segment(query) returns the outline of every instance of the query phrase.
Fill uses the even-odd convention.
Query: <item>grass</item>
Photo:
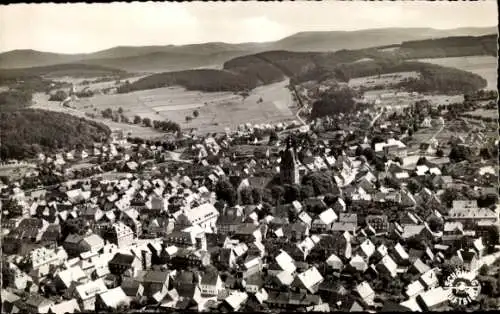
[[[476,110],[468,112],[465,114],[481,118],[491,118],[498,117],[498,111],[494,109],[476,109]]]
[[[487,80],[487,89],[497,89],[497,58],[490,56],[470,56],[468,57],[453,57],[447,58],[425,59],[419,59],[418,61],[430,63],[448,67],[453,67],[462,70],[477,74],[481,76]]]
[[[364,77],[354,78],[349,81],[349,87],[356,88],[363,87],[368,88],[373,87],[379,85],[393,85],[401,82],[406,79],[411,78],[419,78],[419,73],[413,71],[411,72],[403,72],[378,75]]]
[[[254,124],[269,123],[293,119],[292,99],[289,91],[286,87],[288,81],[284,81],[254,89],[247,98],[243,99],[240,95],[230,92],[215,92],[211,93],[195,91],[189,91],[179,87],[169,87],[133,92],[125,94],[99,95],[90,98],[80,99],[72,104],[78,111],[98,113],[105,109],[110,108],[116,110],[121,107],[125,116],[132,120],[135,115],[153,120],[171,120],[180,124],[182,128],[193,128],[205,132],[216,132],[223,131],[225,127],[235,128],[239,125],[249,122]],[[186,123],[185,116],[192,116],[195,109],[199,111],[198,117]],[[262,103],[257,102],[262,97]]]

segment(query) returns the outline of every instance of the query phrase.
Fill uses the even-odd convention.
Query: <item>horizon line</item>
[[[133,45],[117,45],[89,52],[77,52],[69,53],[53,51],[39,50],[31,48],[20,48],[3,51],[0,48],[0,54],[9,53],[19,51],[30,51],[44,53],[48,53],[71,56],[82,55],[89,55],[97,53],[116,48],[130,48],[153,47],[167,47],[169,46],[178,47],[194,45],[215,44],[241,45],[246,44],[261,44],[263,45],[276,42],[301,33],[315,33],[342,32],[347,33],[373,30],[394,29],[429,29],[442,31],[468,28],[469,29],[491,28],[496,27],[497,29],[497,35],[499,34],[498,29],[498,25],[491,25],[489,26],[466,26],[450,28],[420,27],[382,27],[366,28],[351,30],[329,30],[307,31],[303,31],[295,32],[275,40],[267,41],[230,42],[220,41],[197,42],[181,44],[155,44]]]

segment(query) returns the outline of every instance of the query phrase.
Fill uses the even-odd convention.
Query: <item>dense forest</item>
[[[406,82],[404,87],[409,90],[423,92],[437,92],[450,93],[455,91],[466,92],[473,91],[484,87],[486,82],[479,76],[463,71],[420,62],[404,61],[407,56],[403,54],[388,53],[372,48],[351,51],[347,50],[326,53],[322,52],[305,52],[271,51],[236,58],[226,62],[221,70],[195,70],[163,73],[151,75],[131,84],[124,84],[119,88],[119,92],[124,93],[136,90],[151,89],[175,85],[181,85],[191,90],[214,91],[235,91],[250,90],[258,86],[276,82],[288,77],[295,83],[299,83],[311,80],[321,81],[331,79],[347,82],[352,78],[397,72],[416,71],[422,74],[420,79]],[[417,46],[416,50],[425,49],[426,41],[416,44],[407,43],[410,47]],[[483,41],[489,44],[490,39],[487,35]],[[473,44],[470,38],[464,42]],[[460,39],[447,39],[460,42]]]
[[[126,75],[125,71],[103,66],[86,64],[72,63],[62,64],[26,68],[6,69],[0,69],[3,74],[13,77],[45,76],[50,77],[64,76],[79,77],[98,77],[107,76]]]
[[[126,83],[118,88],[118,93],[125,93],[138,90],[143,90],[159,88],[177,85],[182,86],[189,90],[199,90],[211,92],[222,91],[240,91],[248,89],[252,89],[257,86],[257,82],[254,77],[248,77],[236,74],[226,71],[207,69],[193,70],[175,72],[169,72],[150,75],[135,82],[131,83]]]
[[[24,108],[30,105],[32,98],[32,93],[28,91],[22,90],[7,90],[9,91],[0,92],[0,112],[16,110]]]
[[[456,93],[468,93],[486,87],[487,83],[481,76],[468,72],[453,68],[445,67],[433,64],[418,62],[400,62],[396,63],[385,61],[372,61],[344,64],[339,65],[334,72],[335,79],[346,81],[353,78],[400,72],[410,72],[414,71],[420,73],[420,78],[416,79],[408,79],[407,81],[400,83],[397,87],[410,91],[424,92]]]
[[[50,152],[60,148],[72,149],[83,146],[88,146],[110,135],[110,129],[103,124],[76,117],[63,113],[32,109],[26,109],[17,111],[0,113],[1,144],[0,149],[0,155],[2,159],[32,157],[41,152]]]
[[[400,46],[397,52],[401,57],[406,59],[429,58],[437,58],[452,57],[467,56],[484,55],[497,56],[497,37],[496,33],[491,35],[475,37],[471,36],[455,37],[451,37],[434,39],[415,41],[403,42]]]

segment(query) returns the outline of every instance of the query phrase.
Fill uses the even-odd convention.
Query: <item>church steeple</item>
[[[287,145],[285,150],[283,152],[280,165],[280,176],[282,184],[297,184],[300,182],[299,169],[299,163],[296,156],[295,146],[292,139],[290,137],[287,141]]]

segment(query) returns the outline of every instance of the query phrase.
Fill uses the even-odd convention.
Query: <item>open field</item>
[[[357,88],[361,87],[370,88],[379,85],[391,85],[400,83],[406,79],[413,78],[418,78],[420,73],[413,71],[411,72],[402,72],[386,74],[380,75],[381,76],[376,75],[372,76],[355,78],[351,79],[348,83],[349,87],[353,88]]]
[[[291,94],[287,88],[288,80],[277,83],[259,87],[250,92],[248,97],[244,99],[240,95],[229,92],[218,92],[210,93],[195,91],[189,91],[179,87],[169,87],[140,91],[124,94],[98,95],[72,102],[71,106],[75,107],[78,111],[98,113],[103,110],[109,108],[116,110],[121,106],[124,114],[131,119],[136,115],[143,118],[147,117],[153,120],[171,120],[180,124],[184,128],[195,128],[202,132],[214,132],[223,131],[225,127],[234,128],[243,123],[269,123],[294,119],[294,114],[289,106],[293,104]],[[187,123],[184,117],[192,115],[194,110],[199,110],[199,116]],[[263,102],[258,102],[261,97]]]
[[[476,110],[468,112],[466,112],[466,115],[468,115],[481,118],[494,118],[498,117],[498,111],[494,109],[476,109]]]
[[[86,116],[84,111],[74,109],[61,106],[60,102],[52,101],[48,101],[49,96],[42,93],[35,93],[33,96],[33,105],[30,107],[47,110],[62,112],[92,120],[103,123],[111,129],[119,129],[123,130],[125,134],[129,133],[134,137],[152,138],[161,137],[165,136],[165,133],[159,132],[151,128],[148,128],[135,125],[114,122],[110,120],[97,117],[93,119]]]
[[[448,67],[453,67],[462,70],[477,74],[481,76],[487,80],[487,89],[497,89],[497,59],[492,56],[470,56],[468,57],[455,57],[447,58],[425,59],[420,59],[415,61],[426,62]]]
[[[420,100],[428,100],[431,104],[438,105],[446,105],[454,103],[460,103],[464,101],[463,95],[444,95],[440,94],[432,95],[416,94],[401,92],[394,90],[385,89],[381,90],[372,90],[364,92],[364,100],[370,102],[375,102],[377,107],[384,107],[388,106],[395,109],[409,106]]]

